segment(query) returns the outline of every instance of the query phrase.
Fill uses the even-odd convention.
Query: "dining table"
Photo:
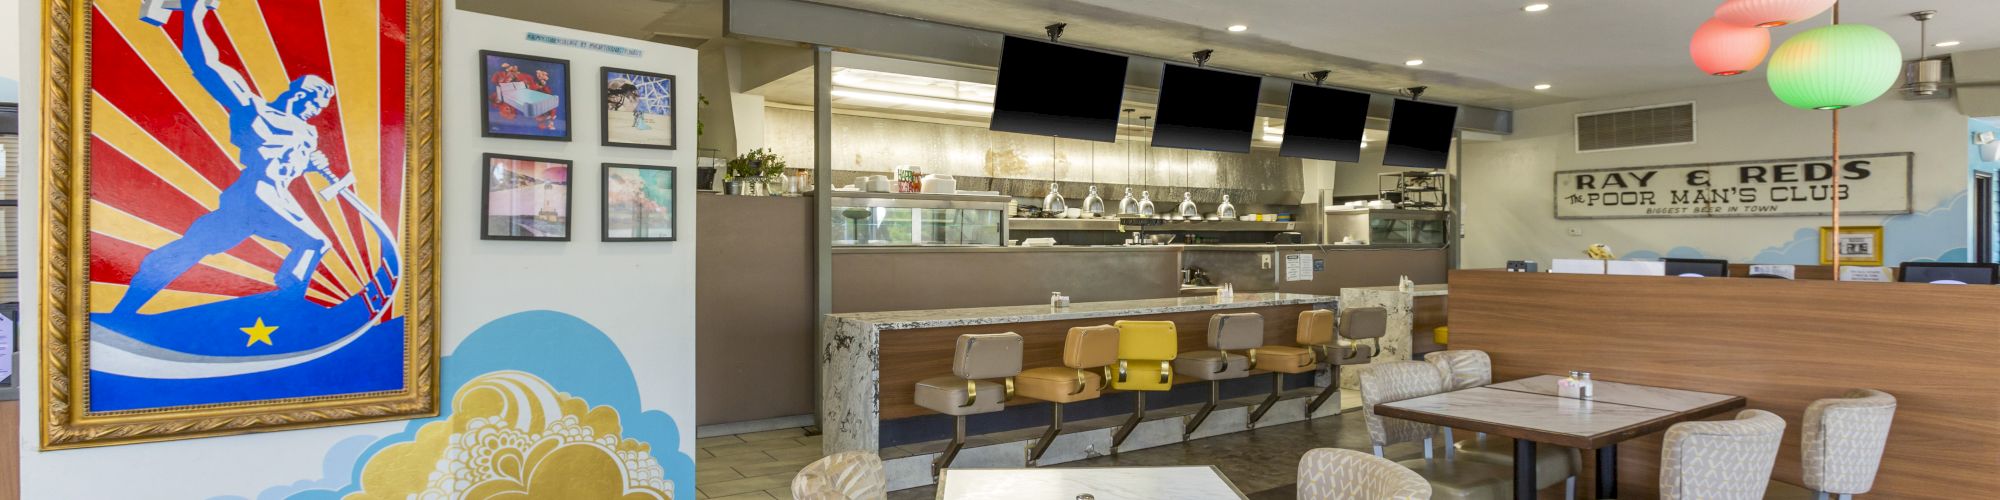
[[[1538,444],[1572,448],[1595,455],[1595,498],[1617,497],[1617,447],[1620,442],[1662,431],[1676,423],[1704,419],[1747,406],[1744,397],[1598,380],[1593,382],[1593,393],[1588,399],[1561,394],[1558,382],[1566,377],[1543,375],[1375,405],[1377,415],[1502,436],[1514,439],[1514,499],[1536,499],[1536,448]]]
[[[1156,467],[1058,467],[1036,468],[957,468],[944,470],[938,481],[935,498],[939,500],[1005,500],[1026,499],[1081,500],[1248,499],[1245,495],[1214,466],[1160,466]]]

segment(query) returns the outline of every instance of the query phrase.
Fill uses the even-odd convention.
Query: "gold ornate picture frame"
[[[1820,265],[1832,265],[1837,257],[1842,265],[1859,266],[1882,266],[1884,262],[1884,228],[1880,226],[1844,226],[1840,228],[1840,238],[1834,238],[1832,226],[1821,226],[1819,230],[1820,238]]]
[[[41,313],[40,345],[41,448],[49,450],[192,438],[435,416],[438,411],[438,114],[439,4],[438,0],[47,0],[44,5],[40,277]]]

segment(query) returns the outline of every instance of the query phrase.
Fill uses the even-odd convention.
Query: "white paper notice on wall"
[[[0,314],[0,379],[6,379],[12,375],[14,345],[14,321]]]
[[[1842,266],[1839,281],[1865,282],[1892,282],[1889,269],[1885,267],[1855,266]]]
[[[1749,272],[1751,276],[1766,275],[1777,276],[1787,279],[1795,279],[1796,266],[1791,265],[1750,265]]]
[[[1551,262],[1550,272],[1564,274],[1606,274],[1606,261],[1591,259],[1556,259]]]
[[[1312,254],[1289,254],[1284,257],[1284,267],[1285,281],[1309,281],[1313,279],[1313,263]]]
[[[1607,274],[1616,275],[1647,276],[1665,276],[1665,262],[1659,261],[1607,261]]]

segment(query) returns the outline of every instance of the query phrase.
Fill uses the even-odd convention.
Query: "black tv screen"
[[[1152,139],[1153,146],[1241,153],[1249,152],[1261,84],[1261,77],[1177,65],[1166,64]]]
[[[1303,84],[1294,84],[1284,127],[1284,138],[1279,150],[1281,156],[1334,161],[1359,162],[1370,97],[1369,94]]]
[[[1392,166],[1446,169],[1458,108],[1454,106],[1428,103],[1406,100],[1396,100],[1382,164]]]
[[[990,130],[1108,142],[1115,142],[1127,67],[1127,57],[1011,36],[1005,37]]]

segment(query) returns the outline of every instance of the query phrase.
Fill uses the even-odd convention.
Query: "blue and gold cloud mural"
[[[672,415],[643,409],[637,380],[619,347],[601,331],[575,316],[549,311],[534,311],[505,316],[478,329],[443,360],[444,387],[450,395],[440,417],[410,422],[402,432],[376,440],[357,455],[350,450],[328,450],[330,475],[336,462],[352,463],[343,482],[311,479],[265,490],[258,499],[329,500],[507,498],[577,498],[672,499],[679,490],[687,498],[694,489],[694,459],[679,451],[682,437]]]

